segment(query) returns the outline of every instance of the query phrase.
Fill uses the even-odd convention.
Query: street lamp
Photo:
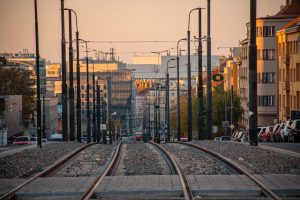
[[[64,13],[64,0],[61,0],[61,28],[62,26],[61,34],[62,32],[61,40],[61,44],[62,64],[62,93],[61,97],[62,103],[62,123],[63,141],[68,141],[68,116],[67,97],[67,92],[66,73],[66,49],[65,32]]]
[[[189,12],[188,23],[187,39],[188,45],[188,80],[188,141],[191,141],[192,139],[192,108],[191,91],[191,69],[190,52],[190,16],[192,12],[196,10],[200,10],[201,13],[201,8],[194,8]],[[199,38],[201,38],[200,36]]]
[[[87,95],[86,97],[87,107],[86,106],[87,110],[87,143],[90,143],[91,141],[90,119],[90,112],[89,95],[89,65],[88,52],[87,41],[82,39],[78,39],[81,41],[85,42],[86,50],[86,71],[87,83],[87,87],[86,91]]]
[[[179,75],[180,71],[179,70],[179,51],[178,47],[180,42],[182,41],[186,41],[188,39],[184,38],[179,40],[178,39],[177,46],[177,141],[180,141],[181,135],[180,137],[181,127],[180,122],[181,124],[180,115],[180,92]]]
[[[70,12],[72,11],[74,13],[76,21],[76,66],[77,86],[77,96],[76,101],[77,99],[77,106],[76,104],[77,110],[77,141],[80,142],[81,142],[81,97],[80,93],[81,93],[80,74],[79,54],[79,40],[78,23],[77,16],[76,12],[72,9],[65,8],[65,10],[69,10],[69,24],[71,24]],[[71,91],[71,87],[73,87],[73,64],[69,66],[72,66],[72,68],[70,68],[70,91]],[[71,115],[71,113],[70,113],[70,127],[74,126],[74,113],[73,113],[73,117]],[[75,112],[74,111],[74,90],[73,88],[72,98],[73,96],[73,110],[70,112]],[[71,37],[70,36],[70,41],[72,41]],[[71,98],[71,92],[70,93],[70,100]],[[71,127],[70,130],[70,131],[72,135]],[[71,103],[70,105],[70,111],[71,109]],[[73,62],[73,58],[69,60],[72,60]],[[74,134],[74,130],[73,128],[73,132]],[[73,118],[73,119],[72,121],[71,118]],[[72,73],[71,72],[72,69]],[[71,77],[72,74],[72,78]],[[72,79],[72,83],[71,82]]]
[[[72,16],[72,10],[67,8],[63,10],[68,10],[69,20],[69,82],[70,86],[69,87],[69,106],[70,114],[69,112],[70,137],[70,141],[74,141],[75,139],[75,135],[74,130],[75,132],[75,127],[74,120],[75,122],[74,115],[74,95],[73,76],[73,55],[72,36],[72,19],[71,14]],[[77,21],[77,18],[76,19]],[[78,50],[77,51],[78,53]]]
[[[165,121],[167,128],[167,137],[165,137],[165,142],[171,141],[170,140],[170,122],[169,105],[169,73],[168,71],[169,67],[168,65],[170,61],[174,61],[176,59],[171,59],[167,61],[166,76],[166,97],[165,114]],[[174,68],[173,66],[172,68]]]

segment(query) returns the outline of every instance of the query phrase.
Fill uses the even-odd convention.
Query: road
[[[263,145],[264,145],[278,148],[294,152],[299,153],[300,153],[300,143],[259,143]]]

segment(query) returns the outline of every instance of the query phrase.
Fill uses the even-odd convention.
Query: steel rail
[[[210,155],[220,160],[225,163],[232,168],[240,173],[245,175],[254,182],[261,188],[263,194],[268,197],[272,199],[280,200],[281,198],[277,195],[263,183],[256,178],[256,177],[251,174],[245,169],[238,164],[232,161],[225,157],[220,154],[206,148],[201,147],[190,143],[176,142],[173,143],[177,143],[193,147]]]
[[[152,145],[153,145],[156,150],[160,153],[166,162],[169,168],[171,175],[178,175],[176,168],[169,155],[164,149],[158,148],[160,147],[156,144],[151,142],[148,143]]]
[[[166,149],[161,146],[155,143],[151,142],[149,142],[158,148],[167,155],[172,162],[175,167],[176,170],[178,175],[179,175],[181,185],[182,185],[184,197],[187,200],[192,200],[193,198],[193,196],[191,188],[187,179],[182,170],[179,166],[175,160],[175,159]]]
[[[11,190],[0,197],[0,200],[6,200],[14,198],[15,193],[25,186],[29,185],[32,182],[36,179],[42,177],[44,177],[52,173],[62,166],[70,160],[77,155],[83,150],[93,145],[98,144],[96,143],[89,143],[75,150],[71,153],[61,159],[41,172],[40,172],[34,176],[23,183],[17,186]]]
[[[102,175],[97,177],[96,178],[95,180],[87,190],[81,197],[80,200],[89,200],[93,195],[95,190],[103,180],[105,176],[107,176],[111,173],[114,168],[114,167],[118,160],[119,154],[120,156],[120,151],[122,144],[122,142],[120,142],[117,147],[114,153],[114,155],[110,162],[108,166]]]

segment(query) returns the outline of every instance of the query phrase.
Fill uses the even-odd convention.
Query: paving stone
[[[141,196],[148,197],[159,196],[163,197],[170,196],[174,197],[178,196],[182,196],[182,190],[179,178],[178,176],[166,175],[150,175],[146,176],[109,176],[104,178],[102,183],[98,187],[95,192],[96,197],[122,197],[130,195],[131,196]]]

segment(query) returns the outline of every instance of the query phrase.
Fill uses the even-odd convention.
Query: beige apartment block
[[[257,110],[258,126],[264,126],[274,124],[278,119],[278,89],[277,84],[278,76],[277,67],[278,69],[277,50],[276,31],[280,30],[286,24],[300,15],[300,0],[294,0],[292,1],[287,1],[287,5],[281,8],[281,10],[275,15],[258,18],[256,21],[257,25],[256,30],[257,56]],[[240,124],[246,128],[248,127],[249,114],[248,109],[249,102],[252,97],[249,97],[248,82],[248,75],[249,67],[248,69],[249,45],[250,25],[248,22],[247,27],[247,38],[241,42],[243,51],[242,54],[242,64],[239,69],[240,79],[240,90],[241,102],[244,112]]]
[[[291,112],[294,111],[300,110],[300,16],[293,20],[277,32],[278,58],[278,80],[279,108],[279,121],[283,122],[284,121],[291,119]]]

